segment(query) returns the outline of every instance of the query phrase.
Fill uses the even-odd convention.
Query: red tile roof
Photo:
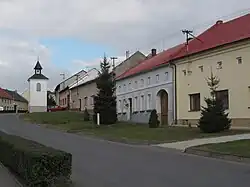
[[[178,58],[183,57],[188,54],[189,54],[189,55],[204,51],[210,49],[220,46],[238,41],[245,39],[250,38],[250,14],[248,14],[224,23],[222,21],[218,21],[215,25],[208,29],[197,37],[200,40],[194,39],[189,42],[188,49],[188,53],[186,47],[184,47],[181,51],[174,59]]]
[[[248,14],[230,21],[224,23],[221,21],[219,21],[214,25],[198,36],[197,39],[190,40],[188,47],[188,54],[187,49],[185,44],[182,44],[169,49],[161,53],[156,56],[146,60],[142,62],[137,66],[127,71],[118,77],[117,78],[118,80],[134,75],[144,72],[149,71],[160,65],[167,64],[171,60],[181,58],[186,56],[214,48],[220,46],[242,40],[250,38],[250,14]]]
[[[11,99],[12,99],[11,95],[8,94],[4,89],[0,88],[0,98]]]
[[[180,50],[184,47],[184,44],[181,44],[174,47],[160,53],[155,56],[150,58],[143,61],[139,64],[133,68],[130,69],[121,75],[117,77],[118,80],[121,79],[134,75],[144,72],[149,71],[161,65],[166,64],[176,55],[178,54]]]

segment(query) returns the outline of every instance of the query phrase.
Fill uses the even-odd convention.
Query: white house
[[[169,62],[174,54],[182,47],[180,46],[176,46],[158,54],[156,53],[156,49],[152,49],[152,53],[149,58],[145,60],[135,67],[130,69],[116,79],[117,91],[116,89],[117,100],[117,104],[118,120],[123,121],[130,121],[138,123],[148,123],[150,114],[153,109],[156,109],[160,120],[162,124],[172,124],[174,119],[175,114],[174,103],[175,99],[173,79],[174,75],[172,66]]]
[[[47,110],[47,86],[48,78],[42,74],[42,67],[39,61],[38,60],[34,69],[35,70],[35,74],[28,79],[29,85],[29,107],[29,112],[46,112]]]

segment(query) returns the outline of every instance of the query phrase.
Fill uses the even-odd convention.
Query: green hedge
[[[72,169],[72,155],[68,153],[44,146],[33,141],[28,140],[21,138],[17,136],[8,135],[0,131],[0,160],[5,166],[9,168],[25,181],[26,185],[31,186],[42,186],[40,187],[50,186],[53,184],[64,181],[63,183],[67,181],[70,181],[70,177]]]

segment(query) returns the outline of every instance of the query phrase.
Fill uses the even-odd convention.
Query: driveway
[[[72,153],[73,157],[73,171],[72,178],[77,187],[188,187],[223,187],[221,186],[233,187],[237,186],[244,187],[249,187],[250,181],[250,166],[241,164],[206,158],[186,155],[180,152],[170,149],[166,149],[148,146],[132,146],[89,138],[60,132],[25,123],[21,121],[14,115],[0,115],[0,130],[39,142],[46,145]]]

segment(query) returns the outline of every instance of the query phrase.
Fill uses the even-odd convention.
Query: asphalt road
[[[72,153],[73,157],[73,171],[72,178],[77,187],[212,187],[250,187],[250,166],[242,164],[213,159],[187,155],[176,151],[147,146],[132,146],[115,143],[69,134],[47,129],[34,125],[26,124],[13,115],[0,114],[0,130],[39,142],[46,145]]]

